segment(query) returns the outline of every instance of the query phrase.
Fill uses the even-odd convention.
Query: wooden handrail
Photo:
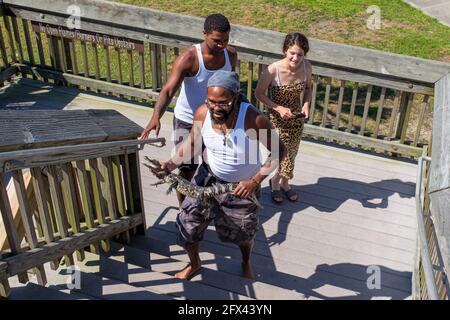
[[[162,44],[185,47],[202,40],[203,19],[199,18],[102,0],[80,0],[75,3],[81,8],[81,17],[82,29]],[[369,76],[408,81],[412,84],[432,85],[450,71],[450,64],[369,49],[310,38],[311,51],[307,56],[314,66],[342,71],[362,73]],[[278,32],[237,25],[232,25],[230,44],[237,47],[239,54],[245,59],[250,58],[256,62],[266,64],[280,57],[282,44],[285,34]],[[73,1],[51,0],[4,0],[5,5],[16,15],[28,19],[40,22],[66,26],[67,10],[68,5],[72,5]]]

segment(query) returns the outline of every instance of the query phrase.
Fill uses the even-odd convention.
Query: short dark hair
[[[204,24],[204,31],[209,33],[213,31],[224,32],[230,31],[230,24],[228,20],[224,15],[217,13],[216,14],[212,14],[206,17]]]
[[[303,49],[305,56],[309,50],[309,44],[308,40],[306,36],[298,32],[293,32],[295,33],[290,33],[286,35],[285,40],[283,46],[283,53],[285,53],[291,46],[296,45]]]

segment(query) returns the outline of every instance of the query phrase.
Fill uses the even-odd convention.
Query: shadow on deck
[[[239,250],[234,246],[219,241],[212,225],[208,228],[200,247],[204,270],[189,283],[173,278],[175,272],[186,265],[188,258],[182,248],[176,245],[176,232],[175,219],[177,212],[175,195],[166,196],[163,189],[150,186],[154,179],[142,166],[142,180],[148,229],[145,237],[135,237],[130,246],[114,244],[110,253],[88,259],[82,263],[83,279],[89,280],[90,285],[80,291],[72,291],[82,297],[108,299],[128,298],[149,299],[180,297],[190,299],[243,299],[247,298],[268,299],[408,299],[411,295],[411,278],[416,247],[416,225],[414,204],[415,164],[304,141],[300,147],[293,187],[300,194],[300,201],[293,203],[286,200],[282,206],[271,203],[267,181],[263,187],[260,220],[261,228],[257,234],[253,257],[253,262],[257,277],[256,282],[241,278]],[[98,94],[81,93],[77,89],[56,87],[36,81],[23,79],[0,92],[0,110],[13,109],[27,110],[46,109],[116,109],[143,127],[152,112],[129,101]],[[141,159],[145,154],[163,161],[169,156],[171,144],[157,151],[147,146],[142,152]],[[171,114],[166,114],[160,136],[171,138]],[[55,284],[54,289],[62,290],[61,285]]]

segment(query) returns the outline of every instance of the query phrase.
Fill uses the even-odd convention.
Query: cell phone
[[[292,113],[294,114],[294,118],[297,119],[306,118],[306,115],[304,113],[300,112],[295,112],[297,113]]]

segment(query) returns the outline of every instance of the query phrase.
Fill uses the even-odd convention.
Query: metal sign
[[[44,23],[41,22],[31,21],[33,31],[47,34],[48,35],[66,38],[76,40],[91,42],[99,45],[103,45],[110,46],[122,49],[130,50],[134,50],[140,52],[144,52],[144,45],[143,41],[139,41],[127,38],[119,37],[98,33],[82,30],[76,29],[70,29],[66,27]]]

